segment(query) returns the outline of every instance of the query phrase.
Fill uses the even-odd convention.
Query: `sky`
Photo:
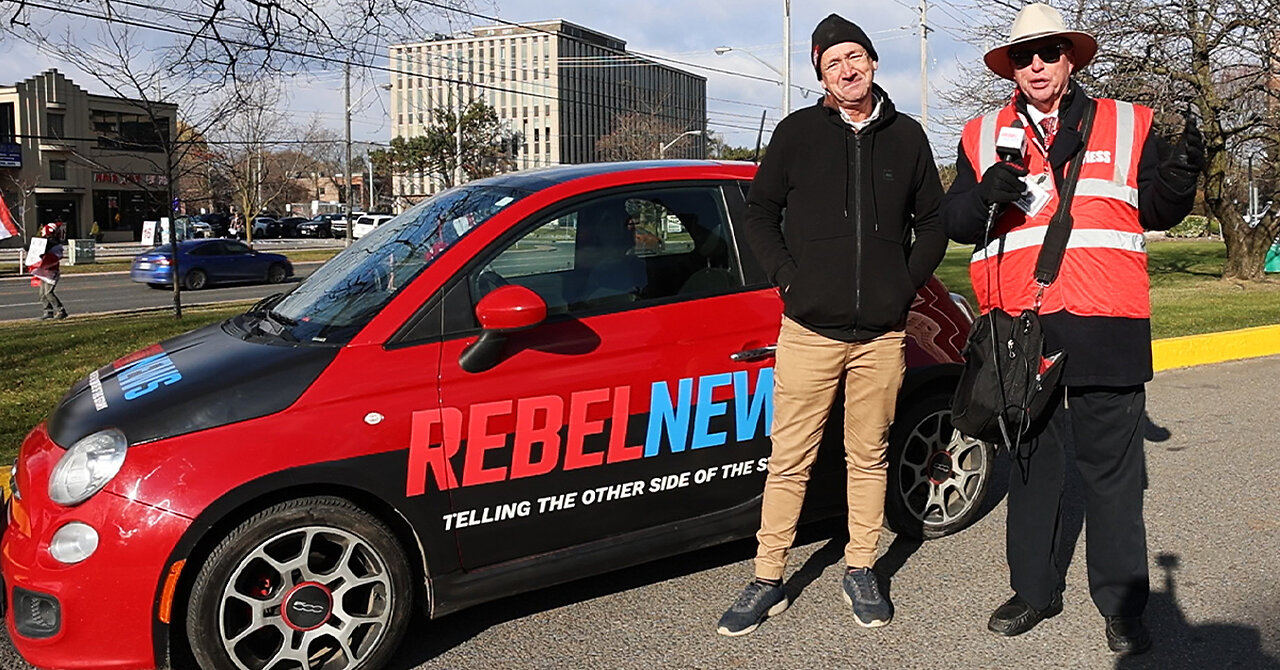
[[[476,12],[515,22],[564,19],[624,40],[629,50],[682,61],[665,63],[707,77],[709,128],[734,146],[754,147],[762,110],[766,113],[764,142],[781,115],[782,95],[781,78],[761,60],[781,70],[784,0],[651,0],[642,3],[594,0],[500,0],[476,3]],[[881,60],[874,80],[887,91],[899,110],[919,118],[921,79],[918,0],[866,0],[857,3],[810,0],[791,1],[791,45],[792,109],[814,104],[820,86],[808,58],[812,29],[832,11],[860,25],[872,39]],[[937,91],[956,76],[959,63],[977,63],[981,50],[958,40],[966,13],[964,0],[930,0],[927,72],[931,91],[928,129],[939,159],[954,155],[955,129],[944,127]],[[289,79],[288,109],[300,118],[314,116],[338,133],[342,130],[342,79],[340,73],[328,72],[312,76],[304,73]],[[90,76],[75,70],[53,53],[44,52],[10,37],[0,38],[0,85],[8,85],[55,66],[93,94],[107,91]],[[390,139],[387,92],[376,87],[389,79],[386,72],[375,72],[358,80],[353,91],[353,137],[358,141],[385,143]],[[697,68],[703,66],[768,78],[778,84]],[[464,17],[457,19],[463,25],[486,25],[494,22]],[[735,50],[717,56],[715,47],[732,46]]]

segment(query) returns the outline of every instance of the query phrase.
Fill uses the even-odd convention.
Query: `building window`
[[[67,160],[51,160],[49,164],[50,176],[50,180],[55,181],[67,181]]]
[[[61,139],[65,137],[65,115],[61,113],[47,112],[47,135],[53,138]]]

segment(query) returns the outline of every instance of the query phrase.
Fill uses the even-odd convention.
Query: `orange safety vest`
[[[1109,99],[1096,99],[1096,114],[1072,204],[1073,226],[1057,279],[1044,292],[1039,313],[1046,314],[1064,310],[1074,315],[1146,318],[1150,316],[1146,246],[1138,212],[1138,163],[1152,124],[1152,112],[1149,108]],[[990,245],[975,250],[970,263],[970,276],[982,313],[997,307],[1014,314],[1034,307],[1038,287],[1034,278],[1035,265],[1049,224],[1060,202],[1044,147],[1030,127],[1030,121],[1011,104],[996,112],[969,121],[962,134],[963,151],[979,181],[988,167],[997,162],[996,141],[999,131],[1020,117],[1029,139],[1024,164],[1032,175],[1048,173],[1054,197],[1032,218],[1015,205],[1007,206],[994,225]]]

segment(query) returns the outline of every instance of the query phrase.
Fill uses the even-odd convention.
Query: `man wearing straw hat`
[[[1145,383],[1152,378],[1147,263],[1143,230],[1168,230],[1190,211],[1203,161],[1203,139],[1189,117],[1179,142],[1172,149],[1152,128],[1153,110],[1115,100],[1090,98],[1070,76],[1093,59],[1098,45],[1091,35],[1067,29],[1057,11],[1040,3],[1024,6],[1013,22],[1009,42],[986,53],[985,63],[994,73],[1017,84],[1004,108],[968,122],[963,132],[957,159],[957,176],[943,202],[942,215],[951,239],[979,245],[989,231],[990,245],[975,250],[969,269],[982,312],[998,307],[1012,314],[1039,308],[1047,351],[1064,350],[1067,356],[1056,406],[1046,424],[1016,448],[1020,458],[1011,470],[1006,545],[1013,597],[996,609],[987,626],[997,634],[1016,637],[1062,611],[1065,569],[1055,562],[1061,535],[1065,456],[1073,448],[1085,496],[1088,579],[1092,598],[1102,616],[1109,649],[1124,655],[1148,651],[1152,641],[1141,619],[1149,593],[1146,538],[1143,518]],[[1044,288],[1033,277],[1038,255],[1062,195],[1070,162],[1084,152],[1069,209],[1073,222],[1056,280]],[[997,146],[1008,156],[1010,137],[1024,144],[1019,160],[1001,160]],[[1087,136],[1082,134],[1082,120],[1091,106],[1094,117]]]

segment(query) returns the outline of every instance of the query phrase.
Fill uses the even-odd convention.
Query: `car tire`
[[[207,276],[204,271],[197,269],[193,269],[186,274],[183,283],[184,287],[188,290],[199,290],[204,288],[207,284]]]
[[[378,520],[346,499],[325,496],[288,500],[261,511],[232,530],[205,559],[193,584],[185,621],[186,641],[198,667],[213,670],[278,667],[278,663],[292,658],[299,667],[321,667],[307,664],[307,658],[343,660],[342,670],[375,670],[388,664],[409,627],[415,590],[405,554],[390,530]],[[344,648],[350,649],[350,657],[341,658]],[[287,571],[278,567],[288,561]]]
[[[933,539],[954,533],[972,524],[983,512],[983,505],[994,469],[995,449],[993,445],[962,435],[950,425],[951,395],[944,392],[934,392],[924,397],[917,396],[900,410],[891,430],[888,457],[889,464],[886,499],[886,515],[890,528],[898,533],[919,539]]]
[[[287,276],[287,271],[284,265],[278,263],[274,263],[268,267],[266,275],[266,282],[270,284],[275,284],[282,283]]]

